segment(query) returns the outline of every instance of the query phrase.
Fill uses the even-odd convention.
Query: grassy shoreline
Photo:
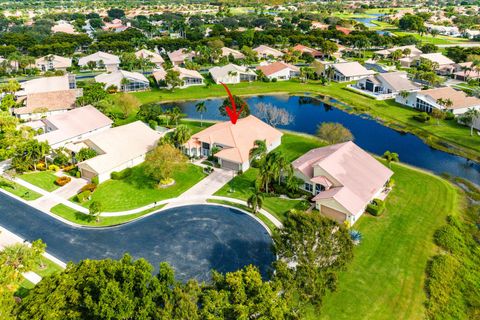
[[[470,136],[469,129],[453,121],[442,120],[438,126],[434,120],[429,123],[421,123],[411,118],[419,112],[414,109],[402,106],[391,100],[379,101],[348,90],[345,84],[334,83],[324,86],[314,81],[303,83],[296,81],[283,81],[285,82],[267,83],[258,82],[250,83],[242,83],[230,86],[233,93],[240,96],[283,94],[295,94],[316,95],[321,100],[336,107],[351,113],[362,113],[367,114],[377,121],[397,131],[412,133],[434,148],[480,162],[480,136]],[[184,101],[188,101],[200,99],[212,99],[226,96],[223,87],[215,84],[210,87],[192,87],[171,92],[157,89],[147,92],[133,93],[142,103]]]

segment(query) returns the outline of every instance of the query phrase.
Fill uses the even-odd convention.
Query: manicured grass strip
[[[25,200],[29,201],[37,199],[41,197],[42,195],[21,185],[17,183],[0,177],[0,188],[4,189],[4,190]]]
[[[232,202],[223,200],[210,199],[206,201],[210,203],[215,203],[222,204],[238,208],[245,211],[250,212],[251,212],[251,208],[248,207],[248,206]],[[276,226],[265,216],[262,213],[258,212],[254,215],[257,217],[268,227],[271,232],[273,232],[276,228]]]
[[[480,135],[470,136],[470,129],[453,121],[442,120],[438,126],[434,120],[424,124],[412,119],[419,112],[415,109],[402,106],[392,100],[380,101],[364,96],[346,89],[346,83],[331,83],[325,86],[316,81],[310,81],[304,84],[294,80],[267,83],[262,82],[242,83],[230,86],[231,91],[237,95],[252,95],[278,93],[302,94],[307,93],[317,94],[321,97],[331,97],[349,106],[354,107],[382,121],[387,125],[411,132],[419,136],[437,148],[446,149],[442,144],[446,142],[458,148],[457,150],[449,150],[472,159],[480,159]],[[142,103],[191,100],[218,97],[225,97],[225,92],[223,87],[219,85],[213,85],[208,88],[204,87],[193,87],[172,91],[155,89],[147,92],[133,93],[140,99]],[[347,106],[337,105],[337,107],[347,109]]]
[[[103,207],[103,211],[107,212],[124,211],[144,206],[158,201],[176,197],[187,190],[205,177],[201,167],[196,166],[192,164],[188,164],[184,169],[175,171],[172,177],[175,181],[174,185],[164,188],[157,188],[155,182],[145,174],[142,165],[137,166],[132,169],[131,175],[121,180],[109,180],[99,185],[92,195],[91,200],[81,204],[87,208],[92,201],[99,201]]]
[[[26,173],[18,177],[23,180],[32,184],[47,191],[51,192],[59,188],[59,186],[55,184],[55,180],[57,179],[57,175],[56,177],[53,172],[49,171],[40,171],[38,172]]]
[[[161,209],[163,205],[158,206],[154,209],[150,209],[134,214],[121,216],[107,217],[100,217],[100,221],[97,223],[95,219],[88,215],[77,211],[63,204],[59,204],[55,206],[49,211],[67,220],[77,224],[85,226],[100,227],[112,226],[117,225],[128,222],[151,212]]]
[[[337,291],[326,298],[320,317],[313,313],[306,319],[421,319],[425,317],[424,303],[426,299],[424,290],[425,270],[429,258],[436,253],[436,247],[433,242],[433,233],[444,223],[447,214],[455,214],[459,204],[459,197],[456,189],[447,181],[429,174],[395,164],[391,166],[395,173],[394,178],[396,185],[386,201],[386,210],[382,216],[376,218],[366,214],[352,227],[363,234],[362,244],[355,248],[353,260],[346,271],[340,274]]]

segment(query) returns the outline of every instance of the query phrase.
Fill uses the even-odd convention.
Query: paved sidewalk
[[[88,214],[88,209],[74,203],[58,195],[53,192],[52,193],[44,190],[34,185],[23,180],[18,178],[14,178],[13,181],[21,185],[42,195],[43,196],[33,201],[31,201],[28,203],[34,207],[39,208],[44,211],[49,211],[51,207],[57,204],[61,203],[75,210],[83,213]],[[46,209],[44,208],[49,207]]]

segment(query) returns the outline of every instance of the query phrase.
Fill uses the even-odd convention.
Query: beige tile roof
[[[283,53],[280,51],[274,48],[264,45],[261,45],[257,47],[252,50],[258,53],[256,54],[267,55],[271,55],[276,58],[279,57],[283,56]]]
[[[476,106],[480,106],[480,99],[472,96],[469,96],[464,92],[460,90],[456,90],[450,87],[444,87],[440,88],[436,88],[427,90],[423,90],[417,93],[429,97],[436,102],[439,99],[450,99],[454,105],[448,108],[455,109],[459,109],[472,107]]]
[[[70,88],[68,74],[63,76],[43,77],[22,82],[20,84],[22,88],[16,95],[26,95],[34,93],[38,93],[56,91],[69,90]]]
[[[74,89],[70,90],[66,90],[46,92],[29,94],[26,99],[26,106],[17,108],[14,109],[14,113],[19,115],[22,114],[28,114],[38,112],[39,109],[46,109],[49,111],[54,111],[70,109],[74,108],[76,99],[79,95],[80,89]]]
[[[455,62],[447,57],[440,53],[429,53],[427,54],[422,54],[418,57],[427,59],[433,62],[435,62],[439,64],[439,66],[449,65],[453,65]]]
[[[135,55],[137,58],[141,58],[146,59],[153,63],[157,64],[161,64],[164,63],[164,60],[161,55],[152,51],[145,49],[141,49],[136,52]]]
[[[50,145],[54,145],[63,141],[67,141],[76,137],[93,131],[102,128],[110,126],[113,122],[109,118],[92,106],[86,106],[70,110],[70,111],[47,117],[46,119],[42,119],[43,122],[49,123],[49,126],[53,126],[58,129],[43,134],[36,137],[37,141],[48,141]]]
[[[67,68],[71,67],[72,63],[72,59],[70,58],[63,57],[56,55],[48,55],[43,57],[36,59],[35,63],[38,67],[38,65],[47,64],[51,61],[49,61],[50,58],[54,68]]]
[[[378,79],[382,82],[387,84],[396,91],[408,91],[417,90],[421,88],[408,79],[406,72],[390,72],[388,73],[382,73],[370,76]]]
[[[219,144],[226,147],[215,155],[219,158],[237,163],[243,163],[249,160],[249,154],[254,145],[255,140],[265,140],[268,146],[282,137],[282,132],[274,128],[252,115],[250,115],[244,118],[239,119],[235,125],[229,121],[218,123],[195,134],[191,138],[185,145],[190,148],[198,146],[198,142],[205,142],[211,144]]]
[[[126,79],[132,82],[139,82],[149,84],[148,79],[142,74],[138,72],[133,72],[122,70],[116,70],[118,71],[103,73],[98,75],[94,78],[95,82],[104,83],[106,88],[112,85],[116,86],[117,88],[121,88],[123,79]]]
[[[296,72],[299,72],[300,70],[299,68],[293,65],[283,62],[278,61],[264,66],[258,66],[257,69],[262,71],[265,76],[269,76],[278,72],[285,69],[289,69]]]
[[[346,77],[351,77],[376,74],[375,73],[375,72],[367,69],[359,63],[355,61],[351,62],[334,63],[334,64],[330,65]]]
[[[194,58],[195,54],[193,51],[188,50],[184,48],[181,48],[177,50],[172,52],[168,52],[167,54],[172,63],[181,63],[188,59]]]
[[[335,185],[330,189],[319,193],[313,200],[333,198],[343,207],[352,214],[356,214],[362,210],[394,173],[354,143],[352,141],[315,149],[311,150],[293,162],[292,164],[295,170],[299,170],[304,175],[310,179],[314,178],[314,167],[318,166],[341,184]]]
[[[231,54],[236,59],[244,59],[245,57],[243,53],[237,50],[232,49],[227,47],[224,47],[220,50],[222,50],[222,56],[226,56],[227,57]]]
[[[180,74],[180,79],[187,78],[196,78],[203,79],[203,77],[198,71],[194,70],[187,69],[176,66],[172,68],[172,69],[179,72]],[[157,82],[164,80],[166,75],[167,71],[162,68],[153,72],[153,76]]]
[[[120,59],[118,56],[108,53],[102,51],[98,51],[98,52],[80,58],[78,62],[79,67],[80,66],[86,66],[90,60],[91,61],[97,62],[102,61],[106,65],[116,65],[120,64]]]
[[[79,167],[84,166],[93,170],[98,174],[110,171],[127,162],[143,155],[154,148],[157,144],[160,134],[149,127],[141,121],[138,121],[125,125],[109,129],[94,136],[84,142],[88,145],[94,145],[104,152],[79,164]]]

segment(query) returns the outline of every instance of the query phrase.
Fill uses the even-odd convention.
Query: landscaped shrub
[[[423,123],[429,121],[431,117],[430,116],[429,114],[425,112],[421,112],[421,113],[414,115],[413,118],[414,119],[418,121]]]
[[[353,230],[349,230],[350,237],[353,243],[356,245],[360,244],[360,243],[362,239],[362,235],[359,230],[355,230],[351,229]]]
[[[445,120],[453,120],[455,119],[455,115],[451,112],[446,112],[445,115]]]
[[[442,227],[435,232],[434,237],[435,243],[444,249],[452,253],[462,253],[465,249],[465,242],[461,232],[456,228],[449,224]]]
[[[59,171],[60,167],[59,169],[59,166],[53,164],[48,166],[48,170],[53,171]]]
[[[98,176],[96,176],[91,179],[91,183],[95,184],[96,185],[100,184],[99,183],[99,179]]]
[[[71,177],[65,176],[60,176],[62,177],[58,177],[55,181],[55,185],[56,184],[59,186],[63,186],[70,182],[71,181]]]
[[[77,170],[75,173],[75,177],[77,178],[81,178],[81,172]]]
[[[53,161],[54,164],[60,166],[64,166],[68,164],[70,160],[68,156],[66,156],[63,152],[59,152],[55,157]]]
[[[38,169],[36,170],[42,171],[46,170],[46,168],[45,163],[41,162],[43,163],[38,163],[36,167]]]
[[[92,183],[89,183],[85,185],[80,189],[80,192],[87,191],[87,190],[91,192],[92,192],[96,189],[97,185]]]
[[[87,190],[84,191],[76,195],[78,203],[82,203],[88,200],[90,200],[89,199],[91,195],[91,191]]]
[[[115,171],[111,173],[111,179],[116,180],[121,180],[131,175],[132,171],[132,169],[131,168],[127,168],[119,172],[117,172]]]
[[[379,216],[383,213],[385,206],[384,202],[382,200],[378,199],[374,199],[371,203],[367,205],[366,211],[374,216]]]

